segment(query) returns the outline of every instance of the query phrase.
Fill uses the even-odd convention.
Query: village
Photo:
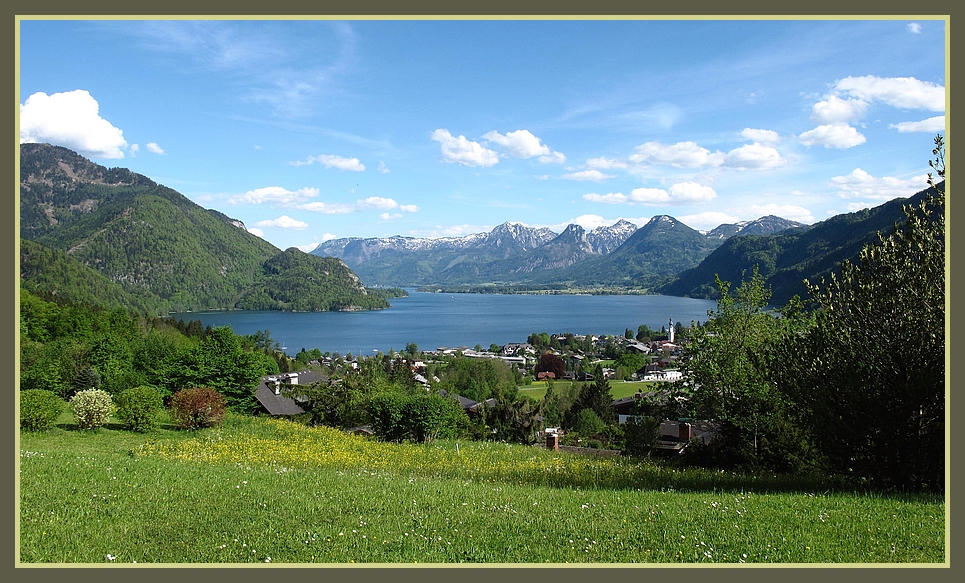
[[[389,352],[389,362],[404,364],[411,372],[412,381],[427,391],[456,399],[468,417],[476,419],[484,410],[496,407],[496,398],[477,400],[446,391],[436,373],[454,358],[502,361],[514,372],[521,395],[533,390],[542,397],[548,387],[562,383],[571,386],[594,382],[597,370],[622,389],[611,395],[613,423],[620,426],[640,419],[640,402],[664,402],[670,398],[669,385],[660,385],[683,380],[684,374],[680,368],[686,337],[678,338],[678,332],[687,332],[671,320],[669,327],[656,333],[643,325],[635,336],[628,328],[625,335],[532,334],[526,343],[508,343],[502,346],[491,345],[487,350],[480,346],[438,347],[432,350],[420,350],[414,345],[407,346],[404,352]],[[296,417],[305,413],[305,398],[292,397],[295,387],[329,380],[330,371],[358,371],[365,361],[378,356],[326,354],[319,356],[317,350],[299,353],[300,369],[264,377],[255,393],[263,414],[280,417]],[[712,438],[713,428],[706,424],[693,423],[683,418],[664,418],[659,420],[659,437],[654,449],[663,453],[681,453],[694,437],[706,444]],[[544,417],[537,415],[541,433],[533,442],[538,446],[596,455],[619,455],[621,451],[582,446],[597,439],[566,439],[570,445],[563,445],[564,428],[547,426]],[[373,434],[371,426],[361,425],[347,430],[360,434]]]

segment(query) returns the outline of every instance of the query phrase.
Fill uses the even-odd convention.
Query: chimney
[[[550,450],[559,451],[559,436],[557,431],[554,427],[546,430],[546,449]]]
[[[685,442],[689,442],[692,437],[692,427],[690,423],[680,422],[678,423],[679,435],[679,440]]]

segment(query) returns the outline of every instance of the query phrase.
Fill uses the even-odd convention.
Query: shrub
[[[210,388],[191,388],[181,390],[174,394],[171,400],[171,417],[177,425],[186,429],[195,429],[214,426],[220,424],[225,417],[226,404],[224,396]]]
[[[147,386],[140,386],[122,391],[117,399],[117,415],[130,430],[144,432],[158,428],[158,414],[163,408],[162,397],[157,389]]]
[[[31,431],[42,431],[50,428],[65,408],[65,401],[51,391],[40,389],[28,389],[20,392],[20,422],[21,428]]]
[[[109,393],[99,389],[88,389],[77,392],[71,399],[70,404],[76,423],[83,429],[94,429],[103,425],[108,421],[115,408],[114,404]]]
[[[468,419],[454,399],[445,398],[437,394],[419,394],[411,395],[395,393],[385,393],[374,397],[368,402],[367,411],[375,433],[383,440],[396,442],[411,441],[419,443],[431,442],[434,438],[454,438],[460,435],[462,430],[468,425]]]
[[[596,435],[603,431],[605,424],[592,409],[586,408],[579,412],[573,430],[579,434],[587,437]]]

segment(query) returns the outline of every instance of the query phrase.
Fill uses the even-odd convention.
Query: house
[[[255,392],[256,399],[259,403],[261,411],[274,416],[288,416],[297,415],[305,412],[295,400],[282,394],[288,389],[295,385],[307,385],[321,380],[325,380],[325,376],[318,372],[312,371],[301,371],[263,377]]]

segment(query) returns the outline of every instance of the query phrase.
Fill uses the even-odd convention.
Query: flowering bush
[[[70,406],[77,424],[83,429],[93,429],[104,425],[116,409],[109,393],[99,389],[87,389],[78,392],[70,399]]]
[[[65,402],[53,392],[40,389],[29,389],[20,392],[20,422],[21,428],[31,431],[40,431],[49,429],[64,409]]]
[[[140,386],[122,391],[117,400],[117,415],[130,430],[141,432],[150,431],[158,426],[158,414],[163,408],[162,398],[157,389],[147,386]]]
[[[195,429],[214,426],[220,424],[224,418],[226,407],[225,397],[215,390],[210,388],[189,388],[176,392],[171,400],[171,416],[175,423],[184,429]]]

